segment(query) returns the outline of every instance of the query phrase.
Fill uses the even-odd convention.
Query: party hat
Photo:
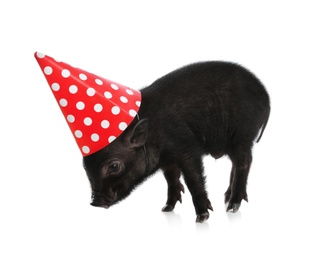
[[[86,156],[94,153],[105,147],[115,140],[127,127],[133,120],[139,110],[141,102],[141,95],[140,91],[132,89],[81,69],[73,67],[63,62],[54,59],[37,51],[34,55],[40,66],[71,131],[83,156]]]

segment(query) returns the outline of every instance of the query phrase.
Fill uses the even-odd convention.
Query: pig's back
[[[221,151],[224,151],[227,144],[242,136],[248,136],[248,138],[255,138],[260,127],[268,116],[267,111],[269,108],[269,97],[264,87],[258,79],[250,72],[244,68],[236,64],[227,62],[213,61],[215,62],[205,62],[192,64],[174,71],[157,80],[150,86],[141,90],[143,99],[141,108],[144,107],[146,116],[155,118],[156,122],[161,123],[164,127],[164,122],[168,121],[177,128],[178,125],[189,127],[196,137],[200,144],[204,146],[208,152],[214,146],[217,151],[212,152],[216,155],[218,152],[221,157]]]

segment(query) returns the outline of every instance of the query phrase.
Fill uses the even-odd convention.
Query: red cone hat
[[[36,52],[35,57],[41,68],[60,108],[83,155],[86,156],[96,152],[113,142],[127,127],[133,120],[137,114],[141,103],[141,95],[140,91],[132,89],[83,70],[78,68],[75,68],[63,62],[58,61],[46,55]]]

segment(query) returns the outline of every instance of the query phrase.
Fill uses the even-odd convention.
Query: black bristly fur
[[[156,171],[161,168],[168,184],[168,198],[163,211],[172,211],[177,201],[181,201],[181,193],[185,190],[179,179],[182,174],[192,197],[197,216],[196,222],[202,222],[208,219],[209,215],[208,210],[212,208],[207,196],[202,159],[203,155],[208,154],[217,159],[227,154],[232,162],[232,167],[229,186],[225,194],[225,202],[229,204],[227,209],[236,212],[239,208],[242,200],[248,200],[246,189],[248,175],[252,159],[252,149],[253,143],[257,136],[259,141],[269,118],[270,110],[270,104],[269,97],[263,85],[254,75],[244,68],[236,64],[227,62],[203,62],[189,65],[172,72],[155,81],[152,85],[141,90],[142,96],[142,103],[139,112],[140,121],[136,118],[123,134],[112,143],[96,153],[84,158],[84,166],[92,186],[93,196],[92,205],[97,206],[109,207],[124,198],[139,184]],[[122,167],[114,174],[107,173],[108,166],[115,161]],[[144,146],[147,152],[144,154]]]

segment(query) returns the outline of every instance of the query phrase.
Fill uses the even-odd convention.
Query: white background
[[[103,259],[262,259],[316,259],[317,210],[316,205],[316,132],[316,64],[317,54],[316,27],[317,23],[315,1],[150,1],[1,1],[0,8],[0,89],[1,137],[0,224],[0,259]],[[229,182],[230,162],[227,158],[216,160],[205,157],[208,191],[214,210],[206,224],[196,224],[194,210],[188,189],[183,197],[183,205],[178,204],[173,214],[159,211],[166,201],[166,183],[160,171],[136,190],[130,197],[108,210],[91,207],[89,182],[81,165],[81,155],[33,54],[36,50],[78,67],[134,88],[141,88],[168,72],[188,63],[205,60],[226,60],[240,63],[255,73],[266,86],[272,101],[271,117],[261,142],[254,147],[254,158],[248,185],[249,203],[243,203],[239,212],[235,214],[225,212],[223,196]]]

